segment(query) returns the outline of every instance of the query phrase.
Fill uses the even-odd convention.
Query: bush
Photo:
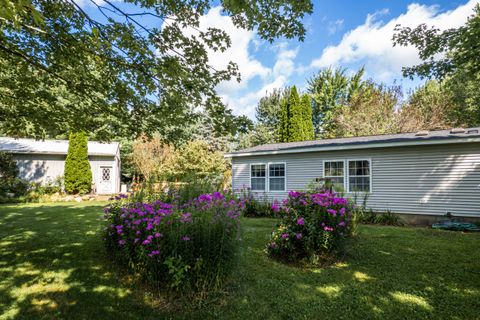
[[[182,291],[206,291],[219,288],[232,269],[234,264],[238,245],[240,223],[239,219],[242,203],[233,199],[232,195],[217,192],[210,194],[204,194],[186,203],[175,205],[158,200],[150,203],[139,202],[134,198],[123,196],[117,197],[117,200],[105,208],[105,217],[108,223],[105,233],[106,244],[108,249],[118,261],[150,283]]]
[[[255,218],[258,217],[277,218],[278,216],[276,208],[279,206],[276,202],[272,205],[269,201],[266,195],[261,199],[256,199],[253,195],[249,190],[242,190],[240,197],[243,203],[243,207],[242,214],[245,217]]]
[[[367,209],[363,207],[357,207],[355,211],[356,219],[358,223],[371,224],[390,225],[399,226],[403,226],[404,223],[398,214],[393,213],[392,211],[388,210],[384,212],[376,212],[371,209]]]
[[[13,156],[12,154],[4,152],[0,152],[0,176],[2,183],[6,184],[12,182],[17,176],[19,172],[18,168],[15,161],[14,162]]]
[[[322,193],[309,193],[292,191],[284,202],[282,208],[274,207],[283,217],[276,229],[272,234],[271,241],[267,246],[267,250],[270,256],[289,262],[305,261],[311,263],[323,263],[336,257],[343,249],[344,240],[352,234],[353,225],[352,220],[352,207],[346,199],[338,197],[333,193],[326,191]]]
[[[79,193],[82,194],[87,193],[91,190],[92,178],[92,174],[88,157],[88,143],[87,138],[84,132],[79,132],[77,133],[71,133],[69,139],[69,145],[65,165],[64,175],[65,183],[65,192],[73,194]]]

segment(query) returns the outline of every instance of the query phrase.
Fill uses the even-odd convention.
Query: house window
[[[251,190],[254,191],[265,191],[266,189],[266,165],[264,164],[252,164],[250,168],[251,172]]]
[[[285,168],[285,164],[283,163],[271,163],[273,164],[269,164],[269,190],[272,191],[285,191],[285,179],[286,175]]]
[[[329,180],[332,184],[334,190],[341,191],[345,190],[344,184],[345,184],[344,161],[324,161],[324,178]]]
[[[352,160],[348,161],[349,187],[349,192],[370,192],[371,187],[370,174],[370,160]]]

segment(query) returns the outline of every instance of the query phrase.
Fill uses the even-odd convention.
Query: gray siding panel
[[[261,156],[237,157],[232,158],[233,178],[233,185],[235,189],[249,186],[249,163],[287,162],[287,192],[277,193],[267,193],[266,197],[271,201],[284,199],[290,190],[298,190],[305,189],[309,182],[318,177],[323,177],[322,160],[341,159],[345,160],[363,158],[372,160],[372,192],[369,196],[367,206],[377,210],[390,210],[401,213],[430,214],[443,215],[450,211],[453,215],[480,216],[480,143],[465,143],[446,146],[439,145],[435,146],[409,147],[322,152]]]

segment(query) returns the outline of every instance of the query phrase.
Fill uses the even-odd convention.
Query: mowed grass
[[[116,268],[105,253],[101,237],[103,203],[68,204],[0,206],[0,319],[232,319],[480,319],[480,235],[412,228],[361,226],[358,235],[349,245],[345,261],[324,269],[301,269],[272,261],[266,257],[263,248],[276,221],[269,219],[244,219],[239,264],[224,292],[202,306],[177,303],[148,290]]]

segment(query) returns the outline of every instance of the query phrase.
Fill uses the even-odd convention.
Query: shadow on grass
[[[0,318],[11,319],[39,319],[43,318],[54,319],[60,318],[77,319],[129,319],[150,318],[155,314],[154,310],[135,294],[133,287],[121,281],[107,258],[101,238],[102,219],[102,204],[69,204],[0,206],[0,314]]]
[[[444,319],[478,319],[480,307],[480,235],[433,231],[429,229],[361,226],[359,236],[349,243],[346,261],[324,269],[298,269],[268,259],[263,251],[265,240],[263,236],[271,231],[270,227],[262,227],[258,222],[243,235],[249,245],[244,248],[242,268],[231,283],[236,283],[234,298],[229,301],[229,307],[221,313],[227,318],[243,318],[290,319]]]

